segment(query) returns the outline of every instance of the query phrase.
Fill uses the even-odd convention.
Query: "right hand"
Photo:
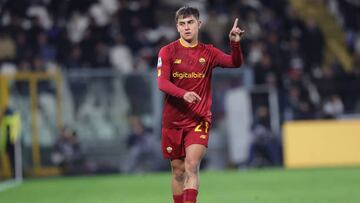
[[[229,34],[230,41],[237,42],[238,42],[242,39],[241,38],[245,31],[240,29],[238,26],[238,18],[236,18],[232,28]]]
[[[196,103],[200,101],[201,99],[201,97],[197,94],[195,92],[191,91],[192,92],[186,92],[183,97],[184,100],[189,103]]]

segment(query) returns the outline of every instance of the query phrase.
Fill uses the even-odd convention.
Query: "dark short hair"
[[[179,18],[183,18],[191,16],[193,16],[198,20],[200,15],[199,12],[200,11],[196,8],[188,6],[184,6],[180,8],[176,11],[175,20],[177,23]]]

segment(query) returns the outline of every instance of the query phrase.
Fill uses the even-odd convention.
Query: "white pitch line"
[[[0,183],[0,192],[4,192],[6,190],[17,186],[21,184],[23,182],[20,180],[10,180]]]

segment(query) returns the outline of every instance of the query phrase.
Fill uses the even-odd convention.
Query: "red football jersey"
[[[243,57],[239,42],[231,42],[231,55],[226,54],[211,45],[199,43],[195,46],[191,47],[187,47],[182,44],[181,40],[177,40],[161,48],[158,58],[157,70],[158,72],[158,83],[159,89],[166,93],[163,110],[162,125],[163,128],[177,128],[190,127],[198,125],[200,121],[206,121],[211,123],[211,114],[210,110],[212,102],[211,89],[211,83],[212,71],[214,67],[239,67],[243,61]],[[198,94],[201,98],[199,102],[192,104],[186,102],[183,97],[187,91],[193,91]]]

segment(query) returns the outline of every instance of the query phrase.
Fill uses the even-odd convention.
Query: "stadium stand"
[[[85,145],[84,149],[90,159],[99,160],[100,165],[106,165],[110,171],[119,167],[126,151],[124,141],[129,131],[127,121],[128,115],[140,115],[147,127],[153,128],[151,132],[156,133],[152,117],[156,100],[148,100],[156,95],[154,85],[152,80],[159,48],[167,42],[176,39],[177,34],[174,28],[173,13],[184,1],[148,0],[90,0],[84,1],[26,0],[0,0],[0,62],[1,74],[11,71],[36,72],[50,72],[59,67],[64,75],[63,96],[64,122],[76,131],[80,139]],[[224,95],[227,90],[246,84],[250,87],[265,85],[276,89],[279,103],[279,123],[294,120],[329,118],[340,118],[347,114],[360,114],[360,47],[359,2],[348,0],[344,1],[334,0],[321,1],[336,18],[340,29],[345,30],[347,51],[354,57],[351,71],[346,71],[340,61],[335,57],[329,62],[325,62],[326,39],[318,21],[312,18],[302,18],[287,0],[268,1],[264,0],[199,0],[190,3],[202,10],[204,23],[201,35],[202,41],[216,45],[224,50],[228,49],[227,31],[235,17],[239,17],[240,26],[246,30],[246,36],[242,42],[248,74],[215,83],[214,89],[222,92],[214,95],[215,126],[221,126],[221,119],[225,113],[224,107]],[[41,145],[44,149],[43,155],[46,163],[51,164],[50,157],[45,150],[50,150],[55,140],[54,132],[58,131],[55,120],[55,86],[52,82],[44,81],[39,84],[40,127]],[[30,128],[30,119],[28,105],[28,85],[17,82],[16,87],[15,103],[24,116],[24,129]],[[256,110],[269,105],[260,95],[253,99],[253,116]],[[29,137],[24,137],[25,145],[30,146],[31,141]],[[226,150],[220,146],[215,149]],[[105,163],[116,163],[110,166]]]

